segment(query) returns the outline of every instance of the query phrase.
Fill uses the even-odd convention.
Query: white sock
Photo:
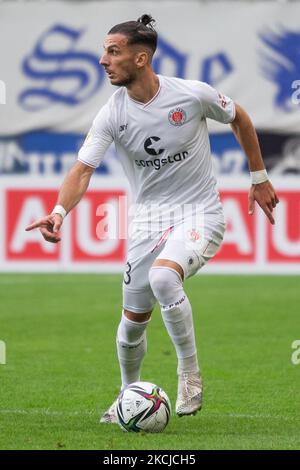
[[[141,365],[147,349],[146,328],[150,320],[143,322],[137,322],[130,320],[122,312],[122,317],[118,328],[116,341],[117,345],[117,350],[120,367],[122,384],[122,389],[126,387],[129,384],[140,380]]]
[[[162,316],[165,325],[169,335],[175,347],[178,360],[178,373],[189,372],[198,372],[199,370],[192,312],[190,302],[183,289],[182,282],[180,275],[176,270],[168,267],[153,267],[150,271],[149,278],[151,286],[155,296],[160,303]]]

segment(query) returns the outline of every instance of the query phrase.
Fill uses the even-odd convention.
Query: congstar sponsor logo
[[[135,164],[139,167],[149,168],[153,168],[156,170],[160,170],[164,165],[171,164],[182,161],[186,159],[188,155],[188,151],[177,152],[177,153],[173,155],[169,155],[163,158],[145,159],[135,160]],[[160,137],[155,136],[151,136],[145,140],[144,144],[144,148],[145,152],[152,156],[158,156],[162,154],[165,150],[162,146]]]

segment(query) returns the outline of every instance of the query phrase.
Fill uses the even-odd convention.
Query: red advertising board
[[[38,230],[25,232],[25,227],[35,220],[50,212],[55,204],[59,182],[54,180],[30,181],[20,178],[17,182],[3,179],[0,194],[0,219],[2,229],[0,235],[0,271],[54,271],[61,270],[73,272],[79,271],[118,272],[122,271],[126,257],[126,212],[127,190],[123,180],[97,179],[91,186],[80,203],[66,218],[63,227],[61,244],[52,244],[45,241]],[[221,199],[223,204],[227,228],[221,249],[205,269],[207,273],[227,272],[262,273],[300,272],[300,190],[294,180],[284,185],[281,180],[277,188],[280,201],[275,213],[276,225],[272,226],[258,206],[252,216],[248,216],[248,181],[236,183],[228,180],[220,188]]]
[[[24,233],[24,227],[28,225],[42,216],[51,212],[55,204],[57,196],[57,190],[12,189],[7,188],[5,195],[5,205],[4,209],[5,217],[5,257],[7,261],[25,260],[30,261],[42,260],[45,261],[55,261],[59,260],[60,254],[60,245],[48,243],[42,239],[41,234],[36,230]]]
[[[226,222],[226,234],[220,250],[216,256],[214,262],[231,262],[233,261],[237,263],[254,262],[256,253],[256,239],[255,235],[256,229],[256,218],[248,216],[248,208],[247,191],[243,190],[238,190],[234,191],[230,190],[223,190],[220,194],[223,206]]]

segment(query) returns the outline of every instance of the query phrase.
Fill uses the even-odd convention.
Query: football
[[[171,408],[169,399],[166,393],[159,387],[153,383],[145,382],[136,382],[127,386],[120,394],[117,400],[117,415],[119,424],[122,430],[129,432],[138,432],[142,431],[152,433],[162,432],[168,424],[171,412]]]

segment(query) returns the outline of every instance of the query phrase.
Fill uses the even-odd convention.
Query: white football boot
[[[117,416],[117,409],[116,411],[117,403],[117,399],[116,399],[105,413],[104,413],[100,419],[100,423],[110,423],[115,424],[113,423],[118,423]]]
[[[196,373],[180,373],[178,376],[178,391],[176,405],[176,413],[179,417],[186,415],[194,415],[201,409],[202,403],[203,388],[200,373],[198,372]]]

